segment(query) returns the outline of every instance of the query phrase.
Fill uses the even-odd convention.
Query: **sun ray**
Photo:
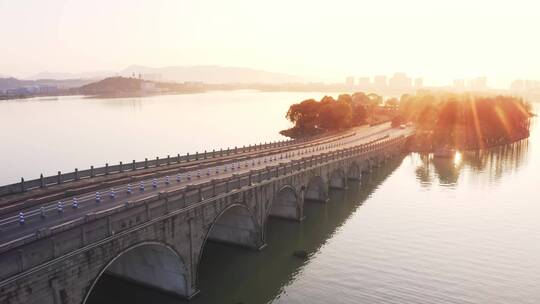
[[[482,149],[484,148],[484,143],[483,134],[481,129],[479,120],[476,106],[476,102],[472,99],[470,102],[472,114],[473,116],[473,121],[477,137],[478,143],[479,148]]]
[[[506,115],[504,111],[497,105],[494,109],[500,122],[501,122],[502,126],[507,134],[509,138],[511,138],[513,133],[511,124]]]

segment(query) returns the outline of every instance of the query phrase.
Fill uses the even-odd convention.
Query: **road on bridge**
[[[348,136],[334,142],[307,142],[289,151],[272,153],[261,156],[257,155],[238,161],[223,165],[211,165],[205,168],[179,172],[172,175],[159,178],[152,178],[131,184],[127,183],[111,188],[105,188],[99,189],[95,192],[80,194],[76,196],[66,197],[60,201],[49,201],[27,209],[17,210],[0,217],[0,244],[16,240],[21,237],[34,233],[40,229],[54,226],[71,221],[91,212],[96,212],[154,195],[159,191],[180,189],[192,185],[196,185],[214,179],[226,177],[247,172],[253,170],[265,168],[266,166],[289,162],[300,159],[304,157],[326,153],[383,139],[393,138],[409,134],[411,129],[399,129],[393,128],[387,123],[378,126],[357,128]]]

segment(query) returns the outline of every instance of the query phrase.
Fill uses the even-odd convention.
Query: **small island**
[[[310,99],[291,105],[286,114],[286,118],[293,123],[293,127],[279,133],[292,138],[301,138],[329,132],[343,131],[353,127],[369,124],[370,125],[391,121],[393,127],[401,127],[405,124],[413,124],[416,129],[416,135],[409,144],[412,152],[434,152],[442,150],[473,150],[511,143],[529,137],[530,119],[533,115],[531,104],[520,98],[509,96],[487,96],[469,93],[420,92],[415,95],[405,94],[398,98],[389,98],[384,102],[380,95],[358,92],[351,95],[347,94],[339,95],[338,100],[326,95],[319,101]]]

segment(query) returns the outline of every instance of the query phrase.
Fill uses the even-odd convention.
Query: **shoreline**
[[[498,141],[494,140],[485,142],[481,145],[480,144],[465,146],[461,145],[457,146],[448,146],[448,148],[463,152],[480,151],[512,144],[530,138],[530,133],[517,137],[510,141]],[[425,153],[429,154],[434,153],[439,149],[443,148],[445,147],[435,147],[432,145],[425,149],[418,148],[421,146],[427,146],[427,143],[422,143],[418,142],[415,135],[415,137],[411,138],[411,142],[409,148],[409,152],[416,153]]]
[[[141,97],[146,97],[166,95],[180,95],[206,93],[216,91],[228,91],[251,90],[268,93],[277,92],[317,92],[342,93],[346,91],[333,88],[328,88],[325,90],[313,88],[269,88],[253,86],[255,87],[245,86],[247,87],[229,87],[217,85],[213,88],[207,88],[196,90],[177,91],[157,92],[121,92],[98,94],[83,94],[80,92],[75,92],[69,89],[53,94],[18,95],[0,95],[0,102],[11,100],[36,98],[41,97],[51,97],[74,96],[82,96],[85,98],[118,98]],[[531,102],[536,103],[537,101],[531,99]]]

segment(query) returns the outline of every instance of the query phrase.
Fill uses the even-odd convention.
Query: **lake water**
[[[200,293],[191,303],[199,304],[216,303],[496,303],[540,304],[540,201],[538,197],[540,162],[540,136],[538,124],[534,124],[529,140],[479,153],[463,153],[452,159],[436,159],[416,154],[404,155],[381,166],[359,184],[351,182],[347,191],[333,191],[327,204],[307,203],[303,223],[271,219],[267,229],[267,248],[258,252],[210,243],[205,250],[200,271]],[[89,100],[72,97],[51,101],[14,101],[0,104],[2,155],[0,166],[4,181],[62,167],[67,169],[87,164],[191,151],[210,146],[225,146],[280,138],[277,131],[288,126],[283,116],[289,104],[310,97],[320,97],[318,93],[259,93],[247,91],[115,100]],[[95,292],[93,303],[179,303],[176,299],[153,291],[109,279],[102,280]],[[310,252],[307,261],[291,257],[298,248]]]
[[[77,96],[70,96],[55,98],[36,98],[0,102],[0,184],[18,182],[22,176],[26,179],[38,178],[40,173],[54,176],[59,170],[65,172],[96,166],[141,160],[194,152],[286,139],[277,132],[291,125],[284,117],[290,104],[312,97],[322,98],[323,93],[265,93],[250,91],[233,91],[183,95],[165,95],[141,98],[93,99]]]

